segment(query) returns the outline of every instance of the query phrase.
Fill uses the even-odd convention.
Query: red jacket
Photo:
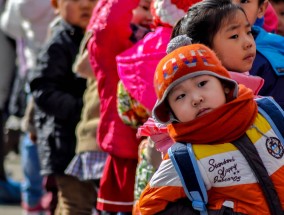
[[[100,147],[105,151],[115,156],[126,158],[137,158],[138,146],[139,142],[136,136],[136,130],[124,124],[119,117],[117,111],[116,102],[117,84],[119,80],[117,72],[117,66],[115,57],[120,53],[133,45],[129,39],[132,33],[130,26],[130,24],[132,17],[132,10],[138,6],[139,0],[125,0],[122,5],[118,0],[101,0],[94,10],[88,29],[94,32],[88,43],[88,47],[91,64],[98,82],[98,88],[100,100],[100,122],[98,126],[97,136]]]

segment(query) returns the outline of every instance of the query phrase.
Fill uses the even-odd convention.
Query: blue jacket
[[[262,77],[265,81],[263,86],[258,95],[267,96],[272,96],[284,110],[284,95],[283,91],[284,79],[284,37],[279,35],[267,32],[260,27],[254,26],[253,28],[253,32],[255,39],[257,50],[256,58],[250,71],[250,75],[256,75]]]

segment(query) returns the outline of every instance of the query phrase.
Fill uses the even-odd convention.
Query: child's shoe
[[[22,203],[23,213],[23,215],[45,215],[46,213],[41,203],[39,203],[36,205],[32,207],[27,205],[26,203]]]

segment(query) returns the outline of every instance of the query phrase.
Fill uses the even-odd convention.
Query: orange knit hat
[[[169,92],[178,84],[187,79],[202,75],[209,75],[214,76],[218,78],[228,86],[231,90],[232,97],[237,98],[238,88],[237,82],[231,79],[230,75],[226,69],[222,66],[220,60],[216,56],[214,52],[204,45],[200,44],[192,44],[177,48],[164,57],[159,63],[156,69],[154,77],[154,84],[156,93],[158,99],[153,109],[153,117],[159,122],[167,124],[175,120],[174,116],[172,115],[168,105],[167,104],[167,97]]]

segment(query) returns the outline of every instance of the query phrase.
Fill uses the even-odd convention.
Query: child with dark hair
[[[89,187],[80,182],[78,178],[64,174],[65,169],[75,155],[76,142],[75,129],[79,121],[83,104],[83,94],[86,88],[86,80],[80,77],[73,72],[72,67],[79,49],[80,44],[91,16],[96,0],[78,0],[74,1],[66,0],[52,0],[51,2],[55,9],[59,18],[51,30],[48,40],[39,53],[35,69],[31,73],[29,79],[30,86],[35,103],[35,113],[34,117],[36,125],[37,139],[40,163],[41,163],[41,174],[49,180],[49,176],[54,176],[58,190],[58,203],[57,207],[58,213],[65,214],[87,214],[84,207],[85,202],[84,198],[89,189]]]
[[[265,80],[264,84],[262,88],[259,92],[259,95],[266,96],[272,96],[281,107],[284,108],[283,83],[284,85],[284,38],[283,36],[271,33],[268,33],[262,28],[254,25],[252,28],[252,32],[254,36],[257,50],[256,55],[252,68],[249,72],[252,75],[260,76]],[[236,0],[232,0],[233,3],[238,4],[244,9],[247,15],[249,21],[252,26],[256,22],[257,18],[261,18],[264,16],[266,9],[268,5],[268,0],[252,0],[248,1]]]
[[[225,68],[230,71],[233,79],[240,83],[244,84],[253,90],[255,95],[257,95],[263,84],[263,79],[259,77],[249,76],[248,72],[252,67],[255,56],[256,49],[255,44],[251,30],[251,26],[244,11],[240,6],[232,4],[230,0],[222,0],[218,1],[214,0],[204,0],[192,6],[187,13],[175,26],[172,33],[172,38],[182,35],[186,35],[191,39],[192,43],[200,43],[204,44],[213,50],[214,50]],[[236,50],[233,52],[230,50]]]
[[[204,182],[208,197],[207,209],[209,214],[282,214],[284,202],[282,181],[284,166],[283,138],[264,115],[260,113],[252,91],[243,85],[239,85],[231,78],[229,73],[221,64],[215,53],[202,44],[196,44],[179,47],[179,42],[173,41],[178,47],[161,60],[157,67],[154,78],[155,89],[158,99],[153,110],[153,117],[160,123],[167,124],[170,136],[177,142],[187,145],[191,144],[203,182]],[[141,195],[139,202],[140,213],[144,215],[151,214],[200,214],[193,209],[195,205],[191,204],[187,196],[173,162],[167,153],[160,166]],[[258,173],[263,174],[271,186],[266,190],[269,194],[273,204],[267,200],[255,172],[250,166],[250,162],[240,149],[236,147],[235,142],[246,145],[244,151],[251,153],[254,159],[259,159]],[[280,156],[272,153],[267,144],[271,137],[275,140],[276,151],[281,151]]]
[[[176,36],[185,34],[192,39],[192,43],[201,43],[209,47],[214,50],[224,66],[229,70],[242,73],[248,71],[251,67],[251,62],[253,61],[255,53],[255,43],[254,43],[251,31],[251,26],[247,20],[244,10],[238,5],[231,4],[230,0],[223,0],[219,1],[205,0],[194,5],[189,9],[187,14],[181,19],[173,29],[172,38],[176,37]],[[243,59],[242,63],[232,59],[232,55],[236,57],[236,53],[225,52],[219,49],[227,48],[227,46],[219,42],[219,37],[223,35],[225,31],[229,31],[227,34],[228,39],[226,41],[226,37],[221,38],[223,43],[232,43],[245,49],[251,50],[251,58]],[[237,19],[238,13],[242,13],[242,20]],[[225,56],[230,59],[231,60],[226,60]],[[231,27],[236,25],[233,30]]]
[[[225,195],[230,195],[236,188],[232,181],[229,187],[233,190],[228,191],[225,185],[213,180],[217,175],[218,170],[210,172],[206,166],[206,161],[220,154],[214,154],[214,147],[220,147],[239,139],[246,131],[252,129],[247,125],[236,132],[240,132],[237,136],[231,137],[231,129],[225,131],[221,128],[227,123],[218,118],[218,112],[226,106],[237,101],[243,97],[243,93],[246,91],[248,101],[254,104],[252,92],[242,85],[238,85],[233,81],[225,81],[216,70],[211,69],[220,63],[212,52],[200,44],[188,46],[190,39],[195,43],[204,43],[213,49],[225,67],[238,72],[245,72],[251,68],[256,52],[250,24],[242,8],[227,1],[205,0],[194,5],[189,9],[188,13],[175,27],[173,35],[178,36],[169,43],[167,52],[171,53],[161,61],[156,70],[154,81],[158,100],[153,111],[153,117],[160,123],[168,124],[170,135],[176,142],[192,143],[199,167],[207,189],[209,214],[225,213],[235,211],[247,214],[255,214],[242,197],[232,195],[226,199]],[[190,205],[189,200],[185,199],[186,196],[182,186],[176,185],[181,182],[172,173],[176,173],[167,154],[142,195],[138,203],[141,214],[197,214]],[[208,70],[210,74],[218,78],[221,83],[221,87],[210,92],[224,94],[221,101],[218,95],[203,94],[212,82],[211,78],[206,77]],[[240,107],[236,113],[244,125],[245,123],[244,115],[252,120],[247,124],[256,124],[253,114],[257,115],[257,108],[252,113],[247,106],[248,113],[241,113]],[[200,155],[197,148],[208,147],[206,151],[213,154]],[[220,192],[220,196],[213,196],[220,186],[224,193]],[[204,64],[213,67],[203,68],[194,68]],[[268,208],[259,208],[260,212],[265,212]],[[254,88],[254,95],[258,92],[259,88]],[[213,126],[210,131],[206,130],[209,125]],[[237,91],[233,83],[240,88]],[[232,154],[231,150],[223,154]],[[240,205],[246,207],[243,212]],[[215,114],[214,123],[206,120],[213,120]],[[176,50],[177,46],[185,46]],[[220,103],[216,106],[212,105],[216,102]],[[230,174],[222,178],[226,180]],[[210,103],[210,97],[215,99]],[[249,84],[254,84],[250,79]],[[250,142],[246,139],[243,143]],[[242,185],[247,182],[241,181]],[[226,74],[227,78],[232,76]],[[266,201],[264,195],[262,200]],[[219,121],[222,125],[217,125]],[[253,85],[249,85],[251,89]]]

